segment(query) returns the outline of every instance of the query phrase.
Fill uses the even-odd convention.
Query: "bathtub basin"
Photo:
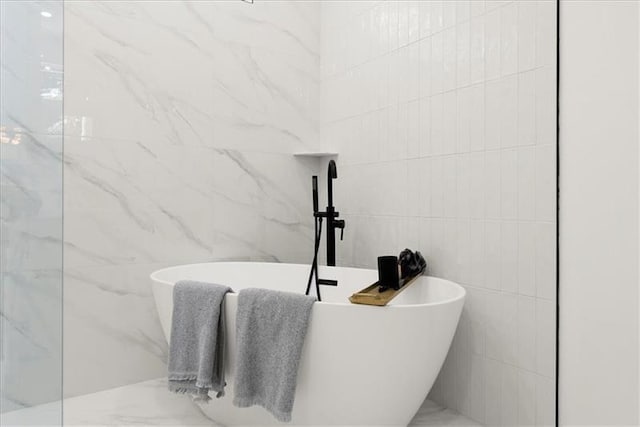
[[[338,287],[321,287],[322,301],[314,305],[300,363],[295,404],[290,425],[301,426],[407,426],[431,389],[451,344],[464,302],[465,290],[456,283],[424,275],[384,308],[351,304],[347,299],[352,293],[376,281],[378,273],[374,270],[337,267],[320,267],[320,277],[339,280]],[[257,287],[304,293],[310,266],[293,264],[238,262],[216,262],[172,267],[154,272],[151,276],[156,304],[163,330],[167,339],[170,335],[173,284],[178,280],[189,279],[228,285],[236,291],[249,287]],[[235,319],[237,307],[237,294],[228,294],[225,298],[227,344],[226,351],[226,396],[198,406],[215,422],[230,426],[261,426],[282,424],[261,407],[237,408],[232,404],[234,392],[234,369],[236,357],[235,335]]]

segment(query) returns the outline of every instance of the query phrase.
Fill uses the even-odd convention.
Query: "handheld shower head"
[[[313,210],[314,214],[318,212],[319,210],[319,206],[318,195],[317,176],[313,175],[315,176],[312,176],[312,188],[313,206]]]

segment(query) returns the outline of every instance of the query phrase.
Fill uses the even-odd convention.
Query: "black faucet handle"
[[[346,224],[344,220],[335,220],[334,222],[334,226],[335,228],[339,228],[341,231],[340,241],[341,240],[343,240],[344,231],[345,227]]]

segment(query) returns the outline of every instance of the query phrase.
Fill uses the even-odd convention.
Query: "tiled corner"
[[[466,287],[468,296],[454,343],[430,397],[485,425],[549,425],[554,418],[556,197],[555,74],[555,1],[473,1],[374,2],[370,3],[344,2],[323,5],[321,93],[325,94],[321,126],[324,144],[341,143],[341,168],[357,163],[357,171],[349,172],[351,184],[340,187],[342,209],[350,212],[349,225],[355,229],[357,245],[341,254],[343,265],[371,266],[379,253],[392,253],[397,246],[413,245],[427,257],[431,274],[458,281]],[[378,129],[378,137],[360,138],[346,124],[355,122]],[[375,26],[357,26],[363,16],[374,17]],[[377,94],[375,103],[361,100],[373,93]],[[369,46],[362,55],[362,44]]]

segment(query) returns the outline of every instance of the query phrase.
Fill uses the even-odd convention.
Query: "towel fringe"
[[[189,394],[195,402],[209,402],[211,399],[208,392],[212,391],[216,391],[216,398],[220,398],[225,396],[225,392],[224,388],[226,385],[226,381],[221,390],[215,390],[212,384],[208,385],[203,385],[197,382],[196,381],[196,377],[192,375],[185,376],[172,376],[168,383],[169,391],[178,394]],[[181,378],[179,379],[172,379],[174,378]]]

